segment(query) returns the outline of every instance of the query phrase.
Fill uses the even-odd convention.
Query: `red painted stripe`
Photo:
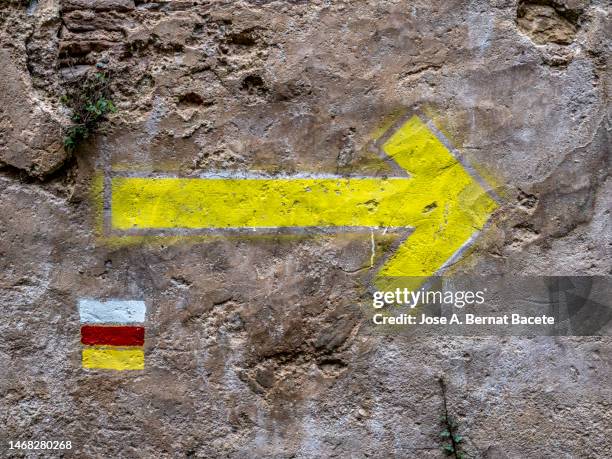
[[[127,346],[140,346],[144,344],[144,335],[145,331],[144,327],[136,326],[101,326],[85,325],[81,327],[81,343],[88,345],[104,345]]]

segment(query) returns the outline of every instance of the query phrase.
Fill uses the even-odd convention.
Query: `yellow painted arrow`
[[[217,177],[183,178],[153,177],[113,177],[111,183],[111,225],[114,230],[280,228],[414,228],[413,232],[381,269],[379,277],[432,276],[484,225],[497,204],[442,143],[417,116],[413,116],[383,142],[381,147],[385,154],[411,176],[386,178],[313,176],[309,177]]]

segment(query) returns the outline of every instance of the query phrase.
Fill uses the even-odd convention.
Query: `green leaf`
[[[456,452],[455,454],[457,459],[465,459],[467,456],[462,452]]]
[[[453,449],[452,445],[444,445],[442,448],[443,451],[448,455],[450,455],[454,453],[454,449]]]
[[[453,435],[453,439],[455,442],[456,443],[461,443],[463,441],[463,437],[460,435]]]
[[[450,438],[451,436],[451,434],[448,429],[446,429],[440,433],[440,437],[445,438]]]

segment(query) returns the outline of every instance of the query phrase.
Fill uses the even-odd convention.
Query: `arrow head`
[[[415,228],[412,234],[387,261],[377,275],[376,285],[389,285],[389,278],[408,277],[428,277],[440,273],[457,261],[483,228],[498,204],[485,188],[484,181],[469,171],[453,153],[449,143],[431,124],[426,124],[419,116],[413,115],[396,129],[382,137],[379,143],[380,150],[411,175],[415,192],[411,200],[399,204],[412,209],[411,213],[420,212],[420,218],[409,223]]]

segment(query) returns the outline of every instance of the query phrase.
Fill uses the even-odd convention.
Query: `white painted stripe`
[[[144,323],[145,319],[146,306],[143,301],[133,300],[112,300],[102,301],[91,299],[80,299],[78,303],[81,323]]]
[[[353,179],[383,179],[382,175],[377,176],[357,175],[350,174],[342,175],[327,173],[297,173],[293,174],[281,173],[272,174],[272,173],[253,171],[212,171],[199,173],[189,174],[174,172],[157,172],[135,171],[112,171],[110,177],[147,178],[160,178],[203,179],[233,179],[268,180],[272,179],[277,180],[316,179],[348,180]],[[407,172],[400,176],[388,176],[388,178],[406,178]]]

